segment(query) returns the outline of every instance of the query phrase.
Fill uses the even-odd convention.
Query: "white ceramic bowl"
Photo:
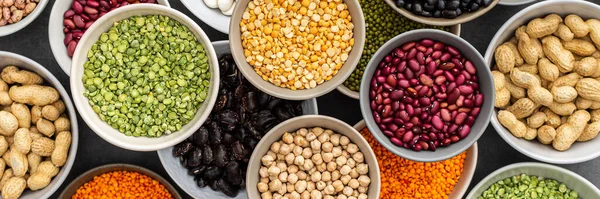
[[[66,164],[60,168],[60,172],[55,176],[46,188],[36,191],[32,191],[28,190],[23,193],[20,198],[25,199],[32,199],[49,198],[61,185],[67,177],[74,163],[78,146],[78,124],[75,109],[68,94],[68,93],[56,77],[43,66],[28,58],[11,52],[0,51],[0,70],[9,65],[13,65],[39,74],[49,86],[53,86],[59,93],[66,107],[66,109],[71,125],[72,143],[69,150],[69,153]]]
[[[261,159],[270,149],[271,144],[282,139],[282,135],[286,132],[294,132],[298,129],[302,128],[321,127],[324,129],[330,129],[336,133],[347,136],[351,142],[357,145],[359,149],[364,155],[364,162],[368,165],[369,169],[368,175],[371,181],[368,188],[367,194],[369,199],[376,199],[380,197],[381,181],[380,172],[378,162],[372,149],[364,137],[355,129],[346,123],[333,117],[317,115],[306,115],[293,118],[285,121],[272,128],[260,141],[257,145],[252,154],[249,162],[246,174],[246,188],[250,199],[260,198],[260,193],[257,187],[260,178],[259,174],[259,170],[262,164]]]
[[[224,198],[222,199],[231,198],[220,192],[214,191],[208,187],[202,188],[197,187],[193,176],[188,174],[188,170],[181,165],[178,157],[172,155],[173,146],[165,149],[158,150],[158,155],[163,166],[171,178],[189,195],[196,198]],[[315,98],[303,101],[302,106],[304,116],[305,115],[314,115],[318,114],[317,102]],[[226,53],[230,52],[228,41],[217,41],[212,43],[218,57]],[[235,199],[240,199],[247,198],[247,195],[245,191],[240,191],[238,195]]]
[[[71,8],[73,0],[56,0],[52,8],[48,22],[48,33],[50,45],[54,57],[64,72],[68,75],[70,75],[70,71],[72,60],[68,55],[67,48],[64,44],[65,34],[63,31],[64,26],[63,23],[64,18],[63,17],[64,13]],[[158,3],[165,6],[170,7],[168,0],[157,0]]]
[[[74,101],[82,118],[94,132],[107,141],[122,148],[137,151],[153,151],[175,145],[190,136],[202,125],[209,115],[213,107],[216,100],[219,84],[219,75],[218,62],[215,51],[211,44],[209,39],[202,29],[191,19],[182,13],[169,7],[152,4],[136,4],[122,7],[114,10],[103,16],[90,27],[80,41],[73,57],[73,63],[71,69],[70,85]],[[113,23],[134,16],[150,14],[168,16],[186,26],[193,32],[197,39],[203,46],[208,58],[209,70],[211,74],[210,84],[207,98],[202,105],[197,111],[195,117],[179,131],[159,137],[152,138],[127,136],[112,127],[102,120],[92,109],[88,102],[88,98],[83,95],[85,89],[82,81],[83,69],[83,65],[87,60],[87,53],[93,44],[98,40],[99,36],[113,26]]]
[[[4,26],[0,26],[0,37],[12,34],[22,29],[28,25],[36,19],[43,11],[47,4],[50,0],[40,0],[40,1],[33,11],[27,16],[22,18],[22,20],[16,23],[12,24],[8,24]]]
[[[596,4],[585,1],[561,0],[554,0],[552,1],[543,1],[530,6],[522,10],[509,19],[499,30],[493,38],[489,45],[485,54],[485,61],[489,66],[493,66],[494,54],[496,47],[513,37],[515,31],[519,26],[527,24],[532,19],[545,16],[551,13],[556,13],[564,17],[568,14],[579,14],[584,20],[588,18],[600,18],[600,6]],[[536,140],[532,141],[516,138],[505,128],[500,124],[497,118],[496,108],[492,115],[491,123],[500,136],[511,146],[520,152],[534,159],[545,162],[556,164],[570,164],[584,162],[600,156],[600,150],[597,149],[600,144],[600,137],[586,142],[578,142],[573,144],[571,148],[563,152],[558,151],[554,149],[549,145],[543,145]]]
[[[498,4],[506,6],[515,6],[522,5],[534,2],[535,0],[500,0],[500,2]]]
[[[478,157],[478,144],[476,143],[471,146],[471,147],[467,149],[465,161],[464,162],[463,171],[459,180],[455,185],[453,190],[448,197],[452,199],[457,198],[462,198],[466,192],[468,188],[473,177],[474,173],[476,169]],[[353,126],[359,133],[362,129],[366,128],[366,124],[364,120],[362,120]]]
[[[441,26],[449,26],[459,24],[466,23],[477,18],[491,10],[500,0],[492,0],[491,4],[487,7],[483,7],[474,12],[463,12],[463,14],[453,19],[442,18],[426,17],[412,13],[404,8],[400,8],[396,7],[394,0],[385,0],[392,8],[404,16],[412,20],[420,23]]]
[[[490,174],[482,180],[474,187],[466,198],[471,199],[475,199],[479,196],[493,184],[508,177],[523,174],[533,175],[553,179],[565,184],[569,188],[578,192],[580,198],[592,199],[593,198],[600,198],[600,190],[590,182],[581,176],[571,171],[557,166],[542,163],[526,162],[524,163],[517,163],[506,166],[499,169]]]
[[[223,14],[219,9],[215,9],[207,7],[205,3],[201,0],[181,0],[182,4],[199,19],[211,27],[227,35],[229,31],[229,23],[231,17]]]

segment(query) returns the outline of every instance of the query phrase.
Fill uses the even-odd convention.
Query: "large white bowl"
[[[159,5],[151,4],[136,4],[122,7],[114,10],[105,15],[98,20],[89,28],[80,41],[73,57],[73,63],[71,69],[70,85],[74,101],[82,118],[94,132],[107,141],[122,148],[137,151],[154,151],[172,146],[182,141],[193,134],[204,122],[210,114],[216,100],[219,84],[219,76],[218,61],[213,47],[209,39],[202,29],[191,19],[182,13],[171,8]],[[93,44],[98,40],[99,36],[113,26],[113,23],[133,16],[144,15],[152,15],[150,14],[167,16],[175,20],[188,27],[191,32],[193,32],[197,39],[203,46],[208,58],[209,70],[211,74],[210,84],[207,98],[202,105],[197,111],[195,117],[179,131],[159,137],[152,138],[127,136],[112,127],[102,120],[92,109],[88,102],[88,98],[83,95],[85,89],[82,81],[83,69],[83,65],[87,60],[87,53]]]
[[[49,19],[48,26],[48,33],[50,45],[54,57],[64,72],[68,75],[70,75],[70,71],[72,60],[68,55],[67,48],[64,44],[65,33],[63,31],[64,27],[63,22],[64,17],[63,16],[65,12],[71,8],[73,0],[56,0],[52,8]],[[170,7],[168,0],[157,0],[158,3],[165,6]]]
[[[474,187],[466,198],[469,199],[475,199],[479,196],[493,184],[508,177],[524,174],[533,175],[553,179],[565,184],[569,188],[578,192],[580,198],[591,199],[595,198],[596,199],[600,198],[600,190],[590,182],[581,176],[571,171],[560,167],[542,163],[527,162],[523,163],[517,163],[506,166],[499,169],[490,174],[482,180]]]
[[[499,30],[493,38],[489,45],[485,54],[485,61],[489,66],[493,66],[494,52],[496,47],[513,37],[515,31],[520,25],[525,25],[532,19],[545,16],[551,13],[556,13],[564,17],[568,14],[576,14],[585,19],[590,18],[600,18],[600,6],[596,4],[585,1],[561,0],[555,0],[551,1],[544,1],[530,6],[522,10],[509,19]],[[516,138],[505,128],[498,122],[496,109],[492,115],[491,123],[498,133],[507,143],[520,152],[534,159],[545,162],[556,164],[570,164],[584,162],[600,156],[600,150],[598,150],[600,143],[600,137],[586,142],[577,142],[567,151],[561,152],[554,149],[549,145],[543,145],[536,140],[532,141]]]
[[[27,16],[22,18],[22,20],[16,23],[12,24],[8,24],[0,27],[0,37],[12,34],[22,29],[28,25],[36,19],[43,11],[47,4],[50,0],[40,0],[40,1],[33,11]]]
[[[178,157],[172,155],[173,146],[168,148],[162,149],[157,151],[160,160],[164,168],[177,185],[189,195],[196,198],[222,198],[224,199],[232,197],[227,196],[221,192],[214,191],[208,187],[202,188],[198,188],[194,180],[194,176],[188,174],[188,169],[184,168],[181,164]],[[314,115],[318,114],[318,111],[316,98],[303,101],[302,104],[303,115]],[[219,58],[223,54],[230,52],[229,45],[229,41],[223,40],[225,41],[217,41],[212,43]],[[242,188],[235,199],[242,199],[247,198],[247,194]]]
[[[227,35],[229,31],[229,23],[231,17],[223,14],[219,9],[215,9],[207,7],[205,3],[201,0],[181,0],[182,4],[199,19],[211,27]]]
[[[43,66],[28,58],[11,52],[0,51],[0,70],[9,65],[13,65],[39,74],[45,80],[46,84],[55,88],[59,93],[66,107],[66,109],[71,125],[72,143],[69,150],[69,153],[66,164],[60,168],[60,172],[55,176],[46,188],[36,191],[25,191],[20,198],[25,199],[34,199],[49,198],[61,185],[67,177],[74,163],[78,146],[78,124],[75,109],[67,92],[57,78]]]
[[[463,171],[459,180],[455,185],[454,188],[448,197],[448,198],[455,199],[462,198],[466,192],[471,182],[476,169],[478,157],[478,143],[474,143],[468,150],[467,148],[466,156],[463,167]],[[359,133],[362,129],[366,128],[366,124],[364,120],[362,120],[353,126]]]

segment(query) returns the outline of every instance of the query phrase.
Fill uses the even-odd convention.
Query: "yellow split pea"
[[[341,0],[254,0],[249,2],[240,22],[242,43],[246,60],[263,79],[277,86],[294,90],[301,89],[310,89],[331,79],[339,70],[347,59],[354,43],[353,32],[354,26],[346,4]]]

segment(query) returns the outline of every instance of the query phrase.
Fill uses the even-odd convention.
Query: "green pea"
[[[560,198],[565,199],[570,198],[577,199],[579,198],[577,192],[569,189],[566,185],[552,179],[545,179],[541,177],[524,174],[513,176],[499,181],[493,184],[478,197],[478,199],[507,199],[530,198],[534,199],[538,198],[551,199],[549,198],[558,199]]]

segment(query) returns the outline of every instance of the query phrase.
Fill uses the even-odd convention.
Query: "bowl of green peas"
[[[154,151],[172,146],[191,136],[207,119],[216,101],[219,85],[219,70],[217,57],[209,39],[202,29],[191,19],[181,12],[168,7],[151,4],[136,4],[118,8],[98,19],[84,34],[74,54],[71,69],[70,84],[74,102],[82,118],[95,133],[110,143],[125,149],[137,151]],[[228,116],[232,120],[236,120],[235,116]]]
[[[583,177],[569,170],[556,166],[543,163],[525,162],[523,163],[517,163],[506,166],[499,169],[490,174],[482,180],[474,187],[466,198],[471,199],[486,199],[509,198],[551,198],[560,199],[600,198],[600,190]]]
[[[411,20],[403,16],[396,11],[384,1],[364,0],[359,0],[359,4],[360,4],[364,14],[366,26],[366,36],[365,47],[358,64],[351,76],[346,79],[343,84],[337,87],[337,90],[346,95],[355,99],[359,99],[359,93],[360,83],[365,69],[372,56],[385,42],[398,35],[411,30],[418,29],[424,29],[428,28],[445,30],[459,36],[461,28],[460,24],[449,26],[434,26],[422,24]]]

